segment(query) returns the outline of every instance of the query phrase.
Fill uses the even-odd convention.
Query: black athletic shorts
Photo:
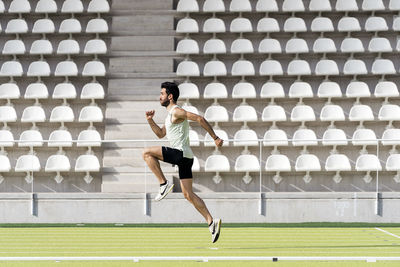
[[[162,149],[163,161],[174,165],[177,165],[179,169],[179,178],[182,179],[186,179],[193,178],[192,171],[193,159],[183,157],[183,152],[180,150],[168,147],[162,146]]]

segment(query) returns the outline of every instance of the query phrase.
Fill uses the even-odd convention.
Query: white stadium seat
[[[272,60],[268,59],[266,60],[265,60],[261,63],[259,71],[260,75],[265,76],[270,76],[283,75],[283,72],[282,67],[280,62],[276,60]]]
[[[278,40],[277,39],[265,38],[259,44],[258,52],[260,53],[273,54],[277,54],[282,53],[282,49],[280,44]]]
[[[192,39],[183,39],[178,42],[176,50],[176,53],[181,54],[199,54],[199,47],[197,41],[196,41]]]
[[[60,130],[56,130],[50,133],[48,145],[50,147],[59,147],[61,152],[63,147],[72,147],[72,136],[70,132],[66,130],[62,130],[58,129]]]
[[[368,17],[368,18],[365,23],[365,30],[368,32],[373,32],[388,31],[388,26],[384,18],[382,17]]]
[[[182,110],[183,108],[186,112],[190,112],[195,114],[200,115],[199,111],[198,110],[195,106],[190,105],[190,103],[184,103],[182,106]]]
[[[200,164],[198,159],[195,155],[193,158],[192,172],[200,172]]]
[[[220,12],[225,12],[225,6],[223,1],[221,0],[206,0],[204,3],[203,8],[203,12],[209,12],[213,13]]]
[[[234,62],[232,67],[231,74],[233,76],[253,76],[255,75],[255,71],[254,66],[252,62],[247,60],[239,60],[235,62]]]
[[[287,118],[286,113],[282,106],[276,105],[267,105],[263,110],[261,118],[263,122],[273,122],[273,127],[275,127],[276,122],[285,121],[287,121]]]
[[[241,155],[236,159],[234,168],[236,173],[237,172],[244,172],[246,173],[244,177],[241,179],[246,183],[244,184],[248,184],[252,181],[252,177],[248,174],[251,172],[259,172],[260,170],[260,164],[258,159],[255,155],[251,155],[245,154],[246,155]]]
[[[361,40],[357,38],[346,37],[343,41],[342,41],[340,50],[344,53],[363,53],[365,50]]]
[[[227,98],[228,96],[228,94],[226,86],[224,84],[217,82],[213,82],[208,84],[207,84],[204,90],[204,92],[203,97],[206,99],[214,99]]]
[[[343,69],[343,73],[346,75],[366,75],[368,72],[365,64],[364,61],[357,59],[348,59],[345,63]]]
[[[177,67],[176,74],[178,76],[188,76],[186,77],[193,76],[200,76],[200,72],[199,67],[197,63],[192,61],[183,61],[179,63]]]
[[[104,76],[106,75],[106,71],[105,66],[103,62],[97,60],[93,60],[85,63],[82,73],[82,76]]]
[[[280,27],[278,21],[274,18],[263,18],[259,20],[257,24],[257,32],[268,33],[278,32],[280,31]]]
[[[7,123],[10,122],[16,122],[17,120],[17,116],[15,108],[12,106],[0,106],[0,122],[3,122],[4,124],[4,125],[3,129],[7,129]]]
[[[5,42],[2,52],[3,55],[18,55],[25,54],[26,51],[24,42],[21,40],[9,40]]]
[[[9,172],[11,169],[11,164],[9,158],[5,155],[0,155],[0,172]],[[0,174],[0,182],[1,184],[4,180],[4,177]]]
[[[389,10],[396,11],[400,11],[400,2],[396,0],[390,0],[389,5]]]
[[[60,172],[69,172],[71,168],[70,162],[67,156],[63,155],[57,155],[52,155],[47,159],[45,167],[45,172],[56,172],[57,174],[54,179],[57,183],[61,183],[63,179],[63,178],[60,174]]]
[[[277,98],[283,98],[285,97],[285,93],[282,84],[275,82],[267,82],[262,86],[260,94],[261,99],[262,98],[271,98],[271,103],[274,103],[274,99]]]
[[[11,131],[2,129],[1,131],[0,129],[0,146],[2,151],[3,151],[5,147],[13,147],[15,143],[14,137],[12,132]]]
[[[184,83],[179,84],[180,96],[180,98],[185,99],[199,99],[200,97],[200,95],[198,87],[196,84],[188,82],[184,82]]]
[[[81,22],[80,24],[79,20],[71,18],[72,19],[66,19],[62,21],[59,27],[59,33],[66,33],[70,34],[75,33],[81,33],[82,31]]]
[[[396,183],[400,183],[400,167],[398,163],[400,160],[400,154],[393,154],[389,156],[386,161],[386,165],[385,167],[387,171],[395,171],[398,173],[392,178],[394,179]]]
[[[323,134],[322,141],[322,145],[325,146],[333,146],[333,150],[332,151],[333,153],[337,153],[337,151],[336,147],[339,146],[345,146],[349,143],[348,142],[345,132],[341,129],[327,129]]]
[[[218,39],[210,39],[206,41],[203,47],[203,53],[206,54],[225,54],[226,52],[226,48],[225,44],[222,40]]]
[[[276,0],[258,0],[256,4],[256,11],[259,12],[267,12],[265,13],[271,12],[275,12],[279,11],[278,6]]]
[[[39,0],[37,4],[35,9],[35,13],[56,13],[57,11],[57,5],[55,1],[53,0]]]
[[[304,127],[305,123],[305,122],[314,121],[316,120],[315,114],[313,109],[311,106],[305,105],[298,105],[294,107],[291,112],[291,121],[294,122],[302,122],[301,127]]]
[[[354,32],[361,31],[361,27],[359,22],[357,18],[353,17],[344,17],[339,20],[337,28],[339,32]]]
[[[41,122],[45,122],[46,120],[46,116],[44,110],[41,106],[27,106],[23,111],[21,118],[21,122],[23,122],[32,123],[34,128],[36,127],[36,123]]]
[[[240,129],[242,130],[238,130],[234,135],[234,140],[233,145],[236,146],[258,146],[258,139],[257,135],[255,131],[250,129]]]
[[[374,11],[385,10],[385,7],[382,1],[383,0],[363,0],[362,6],[362,10],[367,11]]]
[[[323,33],[328,32],[332,32],[334,31],[334,27],[331,19],[326,17],[317,17],[315,18],[314,18],[311,24],[311,31],[314,32],[319,32]]]
[[[73,122],[75,118],[74,113],[71,107],[63,105],[64,106],[57,106],[52,109],[51,114],[49,120],[51,122],[57,122],[61,123],[61,127],[64,128],[64,123],[67,122]]]
[[[72,61],[62,61],[57,64],[54,74],[56,76],[77,76],[78,74],[78,69],[76,63]]]
[[[206,77],[226,76],[227,74],[227,70],[225,65],[224,62],[217,60],[213,60],[206,62],[206,63],[203,70],[203,75]]]
[[[199,12],[199,6],[197,2],[197,0],[179,0],[178,4],[177,5],[177,12],[188,13],[195,12]]]
[[[61,40],[60,42],[57,49],[57,54],[78,54],[80,53],[80,49],[79,45],[77,41],[72,39]]]
[[[99,18],[95,18],[88,21],[86,28],[86,33],[96,33],[98,34],[103,33],[107,33],[109,30],[107,22],[103,19]]]
[[[335,44],[333,40],[329,38],[320,38],[316,39],[313,45],[313,51],[316,53],[333,53],[337,51]]]
[[[90,127],[92,127],[92,123],[97,122],[102,122],[103,120],[103,114],[101,109],[97,106],[86,106],[82,108],[79,115],[79,122],[88,122],[90,123]]]
[[[271,154],[279,154],[278,151],[277,147],[282,146],[288,146],[288,140],[286,132],[282,130],[278,129],[270,129],[265,132],[263,139],[263,145],[266,146],[270,146],[274,147],[273,152],[272,150]]]
[[[387,38],[381,37],[375,37],[370,40],[368,48],[368,51],[375,53],[381,53],[392,52],[393,50],[391,46],[390,42]]]
[[[346,97],[351,98],[356,98],[356,103],[359,103],[359,99],[362,98],[369,98],[371,95],[370,90],[368,86],[365,82],[355,81],[353,81],[349,83],[346,89]]]
[[[257,114],[256,110],[253,106],[247,105],[240,105],[235,108],[232,119],[235,122],[253,122],[257,121]]]
[[[342,97],[342,93],[340,87],[338,83],[329,81],[325,81],[321,83],[320,84],[318,88],[317,94],[319,98],[328,98],[327,104],[331,103],[331,98],[337,98]]]
[[[317,146],[318,144],[317,138],[315,133],[313,130],[309,129],[299,129],[294,132],[292,140],[292,145],[295,146],[300,146],[304,147],[302,153],[307,153],[307,146]]]
[[[36,104],[38,104],[38,100],[41,99],[47,99],[49,95],[48,93],[48,89],[45,83],[38,82],[36,83],[32,83],[27,86],[24,96],[25,99],[34,99]]]
[[[7,105],[11,105],[10,99],[16,99],[20,98],[20,90],[17,84],[15,83],[3,83],[1,84],[0,85],[0,99],[6,99],[7,101]]]
[[[305,11],[305,8],[302,0],[284,0],[282,7],[282,11],[285,12],[301,12]]]
[[[394,31],[399,31],[400,29],[400,17],[396,17],[393,19],[393,23],[392,27]]]
[[[223,20],[219,18],[210,18],[206,20],[203,25],[203,32],[208,33],[222,33],[226,32],[226,29],[225,24]]]
[[[367,154],[368,152],[366,148],[369,145],[375,146],[378,145],[377,137],[376,136],[374,131],[370,129],[357,129],[353,134],[352,140],[352,144],[356,146],[362,146],[362,151],[361,149],[360,154]]]
[[[243,99],[256,98],[256,90],[253,84],[252,83],[244,82],[240,82],[236,84],[235,84],[232,90],[232,98],[235,99]]]
[[[84,9],[83,6],[82,2],[79,0],[65,0],[63,3],[61,10],[61,13],[82,13]]]
[[[366,121],[372,121],[374,120],[374,116],[371,107],[367,105],[355,104],[357,105],[353,105],[349,113],[349,120],[352,121],[360,122],[359,127],[360,128],[364,127],[363,126],[363,122]]]
[[[241,38],[234,40],[231,45],[231,53],[234,54],[243,54],[254,53],[254,49],[251,40],[242,38]]]
[[[337,173],[334,175],[333,180],[337,183],[339,183],[342,179],[341,175],[340,177],[340,172],[343,171],[351,171],[351,167],[350,162],[347,156],[343,154],[331,154],[333,155],[329,155],[325,163],[325,170],[328,171],[333,171]]]
[[[39,158],[35,155],[23,155],[19,157],[18,158],[15,167],[15,171],[18,172],[26,172],[27,174],[26,178],[25,179],[27,183],[32,183],[34,177],[30,175],[30,172],[36,172],[40,171],[41,168]]]
[[[54,99],[63,99],[64,101],[65,106],[66,104],[66,100],[69,99],[75,99],[77,96],[76,90],[74,85],[71,83],[60,83],[55,86],[52,97]]]
[[[54,33],[55,31],[55,27],[54,22],[50,19],[38,19],[40,20],[36,20],[34,24],[32,29],[32,33],[47,34]]]
[[[45,61],[33,61],[35,62],[31,62],[28,68],[27,74],[28,78],[30,75],[31,77],[34,76],[34,77],[39,76],[39,77],[44,76],[50,76],[50,68],[49,64]]]
[[[334,122],[337,121],[345,121],[345,116],[343,111],[342,106],[329,104],[322,107],[320,114],[320,120],[322,121],[326,121],[331,122],[331,123],[330,127],[333,128],[334,126]]]
[[[381,97],[385,98],[385,102],[383,103],[388,103],[388,98],[391,97],[397,97],[399,96],[399,92],[397,86],[394,82],[388,81],[381,81],[377,83],[375,87],[374,94],[375,97]]]
[[[224,155],[210,155],[206,160],[204,168],[206,172],[216,172],[216,174],[213,178],[214,183],[218,184],[222,181],[222,177],[218,174],[221,172],[229,172],[230,170],[230,166],[228,158]]]
[[[8,9],[8,13],[28,13],[31,11],[31,7],[29,1],[25,0],[12,0]]]
[[[191,18],[184,18],[180,20],[179,20],[177,24],[176,31],[178,33],[187,33],[185,34],[192,33],[198,33],[199,31],[199,27],[197,21]]]
[[[0,0],[0,13],[4,13],[5,12],[5,8],[4,4],[2,0]]]
[[[358,6],[356,0],[337,0],[336,5],[336,10],[339,11],[358,11]]]
[[[313,96],[313,92],[310,84],[306,82],[301,82],[297,81],[293,83],[292,83],[289,89],[289,90],[288,94],[289,98],[299,98],[299,103],[303,103],[303,98],[312,98]]]
[[[291,167],[290,162],[287,156],[278,154],[273,154],[268,157],[266,161],[265,167],[265,171],[270,172],[276,172],[275,176],[273,177],[273,181],[277,184],[281,182],[282,178],[280,175],[281,172],[289,172],[291,171]]]
[[[382,137],[382,142],[381,140],[382,145],[387,146],[392,146],[392,150],[389,152],[392,153],[390,154],[397,153],[396,148],[396,146],[400,145],[400,129],[387,129],[383,132]]]
[[[286,32],[295,33],[302,32],[306,32],[307,30],[307,28],[305,22],[302,18],[295,17],[291,17],[287,19],[284,24],[284,31]]]
[[[107,13],[110,11],[110,7],[108,1],[106,0],[91,0],[89,3],[87,10],[88,13]]]
[[[12,19],[8,21],[5,31],[5,33],[10,34],[20,34],[27,33],[28,31],[28,27],[27,22],[23,19]]]
[[[332,60],[325,59],[321,59],[317,64],[315,70],[315,74],[317,75],[326,76],[335,75],[339,75],[339,69],[337,64],[336,61]]]
[[[33,151],[33,147],[42,147],[44,143],[43,140],[42,134],[37,130],[24,130],[20,135],[18,146],[21,147],[29,147],[31,148],[31,152]]]
[[[249,0],[232,0],[230,4],[230,11],[233,12],[251,12],[252,10],[251,4]]]
[[[88,147],[90,153],[92,147],[100,147],[101,145],[101,136],[99,132],[95,130],[91,129],[93,130],[84,130],[79,133],[77,143],[77,147]]]
[[[80,97],[82,99],[88,99],[92,100],[92,104],[95,104],[94,100],[97,99],[104,99],[105,95],[104,89],[102,85],[100,83],[94,82],[90,82],[92,83],[88,83],[83,86]]]
[[[375,59],[375,60],[372,65],[372,69],[371,70],[372,74],[376,75],[380,75],[384,76],[385,75],[391,75],[396,74],[396,71],[394,65],[392,61],[388,59]]]
[[[382,169],[381,163],[376,155],[366,154],[365,155],[361,155],[357,158],[355,166],[356,171],[366,171],[367,173],[363,178],[366,183],[370,183],[372,180],[372,178],[370,174],[371,171],[381,171]]]
[[[0,70],[0,76],[3,76],[18,77],[22,76],[23,72],[22,66],[20,62],[16,61],[7,61],[3,63]]]
[[[107,47],[105,42],[103,41],[105,40],[97,39],[91,39],[93,40],[89,40],[85,45],[84,50],[84,54],[96,54],[94,55],[101,54],[106,54],[107,52]]]
[[[308,53],[309,51],[307,43],[304,39],[296,38],[292,38],[291,40],[290,38],[286,44],[286,48],[285,49],[286,53],[291,54]]]
[[[232,20],[230,26],[230,32],[236,33],[251,32],[253,31],[252,25],[249,19],[245,18],[236,18]]]
[[[290,75],[300,76],[305,75],[311,75],[311,71],[309,63],[305,60],[295,59],[291,61],[290,61],[287,68],[287,74]]]
[[[317,156],[316,155],[308,154],[304,154],[297,157],[295,165],[295,170],[298,172],[306,172],[306,174],[303,178],[304,182],[306,183],[310,183],[312,178],[310,174],[310,172],[315,171],[321,171],[321,167],[320,162]]]
[[[86,172],[86,174],[84,178],[85,182],[89,184],[93,179],[93,177],[88,173],[93,172],[99,172],[100,170],[100,164],[98,158],[94,155],[80,155],[77,159],[75,165],[75,172]]]
[[[190,144],[191,148],[192,146],[196,146],[196,147],[200,146],[200,141],[198,133],[195,131],[190,129],[189,132],[189,136]]]
[[[211,106],[207,108],[204,114],[204,118],[205,117],[207,121],[212,122],[227,122],[229,119],[228,113],[225,107],[216,105],[218,106]]]
[[[400,108],[398,105],[390,104],[385,104],[383,105],[382,105],[379,111],[378,118],[381,121],[388,121],[389,123],[387,127],[388,128],[392,128],[393,126],[393,121],[399,121],[400,119]]]
[[[33,55],[49,55],[53,53],[53,47],[50,41],[45,39],[40,39],[42,40],[35,40],[32,44],[30,50],[30,54]]]
[[[332,11],[332,9],[331,4],[329,0],[311,0],[309,4],[309,9],[310,11],[323,12],[327,12]]]

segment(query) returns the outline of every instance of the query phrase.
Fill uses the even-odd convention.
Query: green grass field
[[[238,227],[228,226],[222,228],[220,240],[213,245],[210,241],[210,235],[206,226],[200,227],[0,227],[0,257],[111,257],[124,256],[128,257],[141,256],[272,256],[295,256],[348,257],[352,256],[391,257],[400,257],[400,238],[379,231],[372,226],[363,227]],[[0,266],[85,266],[170,266],[281,266],[400,266],[400,261],[391,261],[371,263],[350,261],[344,262],[281,261],[275,262],[270,261],[266,262],[211,261],[207,262],[185,261],[141,261],[137,263],[130,261],[80,261],[12,262],[1,261]],[[379,227],[395,235],[400,236],[400,227]]]

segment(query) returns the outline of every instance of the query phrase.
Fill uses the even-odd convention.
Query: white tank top
[[[186,118],[182,123],[172,123],[172,112],[174,108],[178,107],[176,104],[169,112],[165,120],[166,134],[172,148],[180,150],[183,152],[183,157],[189,158],[193,158],[193,153],[190,147],[189,132],[189,124]]]

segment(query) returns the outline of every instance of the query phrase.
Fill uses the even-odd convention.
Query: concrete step
[[[113,52],[120,51],[124,51],[125,54],[128,51],[174,51],[174,36],[114,36],[111,40],[111,45],[110,50]]]
[[[109,59],[109,70],[110,74],[133,73],[165,73],[174,71],[174,60],[170,57],[114,57]]]
[[[174,15],[164,15],[160,16],[150,15],[139,15],[131,16],[133,15],[125,16],[116,16],[112,18],[112,23],[111,32],[116,33],[125,33],[123,34],[131,33],[131,35],[146,35],[145,33],[149,33],[147,35],[154,35],[154,33],[165,33],[159,35],[167,35],[174,36]]]
[[[103,181],[101,187],[101,192],[133,192],[140,193],[149,192],[153,193],[158,192],[159,184],[157,178],[151,173],[124,173],[120,174],[107,174],[103,176]],[[171,181],[173,180],[172,175],[165,174],[166,178]]]
[[[161,126],[164,124],[165,117],[167,116],[166,108],[161,106],[155,97],[155,101],[111,101],[107,103],[106,108],[105,116],[106,122],[111,124],[126,123],[132,123],[147,124],[147,121],[145,117],[145,111],[151,110],[155,110],[154,121]]]
[[[155,0],[134,0],[136,1],[128,0],[114,0],[112,1],[111,10],[113,11],[126,10],[173,10],[174,8],[174,1],[172,0],[161,0],[163,1]]]

